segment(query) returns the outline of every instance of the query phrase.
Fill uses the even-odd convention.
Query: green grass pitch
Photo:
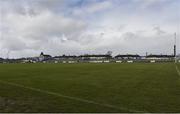
[[[87,64],[82,64],[0,64],[0,112],[180,112],[180,75],[178,75],[178,68],[180,71],[180,64],[177,64],[177,69],[175,64],[171,63],[165,63],[147,64],[143,63],[125,64]]]

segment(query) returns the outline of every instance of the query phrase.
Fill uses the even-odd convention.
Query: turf
[[[175,64],[171,63],[159,63],[153,64],[136,63],[132,64],[0,64],[0,112],[180,112],[180,77],[176,70]],[[60,96],[58,95],[62,95],[70,97],[70,98]],[[178,63],[178,67],[180,71],[180,66]]]

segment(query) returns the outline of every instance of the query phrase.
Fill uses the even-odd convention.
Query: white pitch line
[[[176,70],[179,76],[180,76],[180,71],[177,66],[176,64]]]
[[[7,84],[13,86],[20,87],[26,89],[28,89],[34,91],[43,93],[56,96],[68,99],[77,101],[86,103],[91,104],[97,105],[105,107],[114,109],[123,111],[134,112],[148,112],[146,111],[140,111],[129,109],[124,107],[120,107],[109,104],[104,104],[93,101],[80,98],[69,96],[64,95],[59,93],[52,92],[45,90],[40,89],[26,86],[19,84],[14,83],[0,80],[1,83]]]

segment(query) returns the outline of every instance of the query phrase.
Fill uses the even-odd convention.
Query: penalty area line
[[[31,90],[34,91],[47,94],[50,95],[51,95],[59,97],[64,98],[71,100],[82,102],[89,104],[99,105],[100,106],[113,109],[124,111],[140,113],[140,112],[143,113],[141,112],[146,112],[148,111],[140,111],[129,109],[124,107],[120,107],[113,105],[109,104],[105,104],[90,100],[88,100],[80,98],[69,96],[64,95],[62,94],[49,91],[36,88],[30,87],[15,83],[4,81],[0,80],[1,83],[7,84],[9,85],[18,87]]]

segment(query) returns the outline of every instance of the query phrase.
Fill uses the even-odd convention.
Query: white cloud
[[[76,40],[77,35],[84,29],[85,29],[86,25],[85,23],[80,21],[81,20],[74,19],[60,15],[57,15],[51,12],[47,11],[46,11],[34,16],[18,14],[14,13],[10,13],[3,17],[3,22],[2,27],[4,28],[2,32],[1,44],[2,44],[1,48],[6,50],[17,51],[21,52],[20,51],[28,49],[35,49],[42,50],[46,50],[46,47],[52,49],[50,50],[56,49],[58,44],[60,48],[61,44],[63,45],[63,42],[69,40]],[[51,42],[49,46],[49,42],[52,40],[53,41],[56,39],[60,39],[56,41],[60,43],[53,42],[55,43],[55,45],[54,46]],[[69,38],[66,38],[62,35],[65,35]],[[72,47],[71,41],[69,41],[69,42]],[[58,50],[54,50],[52,53],[56,51]],[[67,44],[66,42],[66,46],[68,46]]]
[[[7,52],[10,52],[10,57],[37,56],[42,50],[46,53],[54,55],[71,54],[100,53],[105,53],[111,49],[115,54],[124,53],[145,54],[146,52],[160,54],[160,53],[169,54],[173,52],[172,45],[173,47],[173,34],[176,30],[176,24],[178,21],[173,13],[176,11],[176,5],[173,0],[173,4],[162,4],[169,0],[130,0],[126,3],[121,3],[120,0],[105,1],[101,1],[94,0],[83,5],[69,6],[68,5],[67,1],[61,0],[32,0],[26,1],[22,0],[19,2],[11,0],[4,2],[0,1],[2,15],[0,26],[0,31],[1,35],[0,40],[0,45],[1,51],[0,56],[7,57]],[[160,4],[159,6],[164,10],[155,11],[148,6]],[[138,6],[142,6],[145,8],[140,7]]]
[[[112,3],[108,1],[104,1],[106,2],[102,2],[90,5],[91,6],[88,6],[86,10],[88,11],[86,12],[92,13],[104,10],[112,7]]]
[[[107,10],[111,8],[113,7],[111,6],[113,6],[111,1],[106,1],[102,2],[91,2],[93,3],[80,7],[76,7],[78,8],[73,9],[73,11],[74,9],[73,14],[78,16],[90,14],[96,13],[102,11]]]
[[[173,0],[133,0],[134,2],[139,4],[141,7],[142,8],[146,8],[153,5],[162,4],[165,2],[171,1]]]

